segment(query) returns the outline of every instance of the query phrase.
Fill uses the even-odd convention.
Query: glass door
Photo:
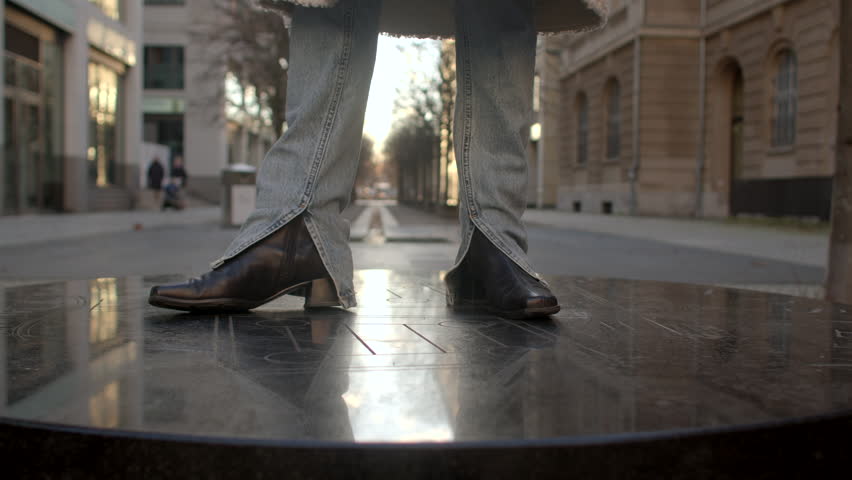
[[[14,68],[12,72],[8,73],[4,99],[5,130],[4,163],[3,214],[15,214],[36,212],[45,206],[43,186],[43,176],[45,169],[45,138],[43,96],[41,91],[42,81],[42,72],[38,65],[19,59],[7,59],[5,68]]]

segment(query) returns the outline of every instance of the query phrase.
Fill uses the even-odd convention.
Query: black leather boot
[[[334,286],[305,225],[304,218],[300,215],[274,233],[250,247],[214,270],[181,284],[154,286],[150,292],[149,303],[155,306],[190,311],[245,311],[259,306],[285,294],[306,296],[305,307],[338,306],[339,302]]]
[[[480,231],[476,230],[473,235],[468,252],[461,265],[445,279],[447,286],[447,304],[455,308],[481,308],[506,318],[515,319],[542,317],[557,313],[560,309],[557,299],[544,284],[527,273],[488,240]]]

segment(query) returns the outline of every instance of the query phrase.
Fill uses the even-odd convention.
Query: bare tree
[[[355,184],[354,185],[356,191],[363,188],[372,186],[376,182],[377,178],[376,164],[374,161],[374,143],[371,137],[364,135],[362,139],[359,157],[359,161]]]
[[[832,206],[832,227],[826,291],[828,299],[841,303],[852,304],[852,3],[844,1],[841,5],[839,55],[841,63],[840,70],[840,92],[837,154]]]
[[[398,90],[394,106],[395,123],[392,131],[385,143],[384,150],[386,161],[394,163],[398,178],[399,200],[405,202],[413,202],[431,206],[438,202],[438,165],[440,152],[442,112],[440,61],[434,70],[422,70],[412,71],[409,83],[403,88]],[[407,48],[407,52],[412,55],[414,61],[422,63],[430,46],[426,41],[414,43]]]
[[[423,122],[422,117],[412,113],[395,123],[395,127],[384,142],[384,151],[386,162],[393,162],[397,177],[398,197],[400,201],[410,203],[424,203],[428,201],[428,188],[426,181],[430,167],[434,158],[434,147],[438,136],[434,126],[427,122]]]
[[[264,124],[271,124],[277,133],[282,133],[285,120],[287,75],[289,52],[289,34],[280,15],[260,8],[255,0],[209,0],[211,11],[191,29],[190,34],[204,45],[205,63],[208,67],[201,76],[225,76],[219,88],[211,94],[219,98],[225,98],[227,108],[236,110]]]

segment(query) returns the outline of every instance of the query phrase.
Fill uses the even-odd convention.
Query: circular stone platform
[[[377,270],[356,272],[360,306],[349,311],[338,309],[301,310],[302,299],[287,297],[248,314],[233,315],[189,315],[147,306],[146,297],[150,285],[179,279],[171,277],[109,278],[0,287],[0,453],[6,478],[70,474],[148,478],[152,476],[262,478],[378,475],[439,478],[584,476],[668,478],[761,477],[776,474],[815,477],[846,464],[852,431],[852,308],[808,299],[713,287],[637,281],[553,277],[549,280],[564,309],[551,319],[518,322],[478,312],[452,312],[445,307],[441,275],[408,275]]]

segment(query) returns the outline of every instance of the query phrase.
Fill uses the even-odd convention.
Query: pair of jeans
[[[348,204],[358,164],[366,104],[376,53],[381,0],[341,0],[332,8],[294,7],[290,35],[291,48],[286,117],[288,128],[267,154],[258,172],[256,207],[222,257],[211,265],[214,269],[304,213],[305,224],[334,283],[342,307],[356,306],[348,222],[339,215]],[[457,95],[454,122],[455,154],[459,169],[461,245],[452,274],[467,253],[474,230],[478,229],[501,251],[533,277],[539,278],[528,263],[526,233],[520,219],[526,205],[527,183],[526,149],[531,118],[536,34],[534,27],[532,0],[456,0],[456,21]]]

